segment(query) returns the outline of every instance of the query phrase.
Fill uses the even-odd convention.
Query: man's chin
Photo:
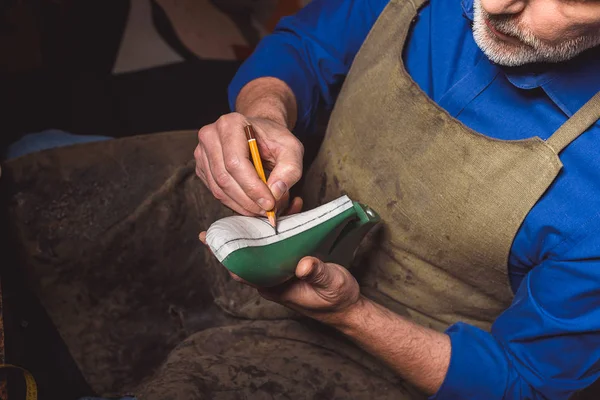
[[[553,55],[546,57],[536,54],[519,53],[518,51],[513,53],[509,51],[505,51],[502,49],[493,49],[488,47],[484,49],[480,47],[480,48],[490,61],[498,65],[506,67],[517,67],[532,64],[555,64],[565,62],[570,60],[581,54],[585,49],[573,54],[557,55]]]
[[[490,32],[481,31],[474,34],[475,42],[482,51],[493,63],[504,66],[511,67],[519,66],[534,62],[536,61],[526,55],[524,49],[511,43],[507,43],[493,36]]]
[[[565,62],[574,58],[585,51],[600,45],[600,37],[594,38],[589,38],[579,43],[573,41],[569,43],[565,43],[555,48],[548,48],[544,50],[536,50],[532,47],[524,44],[520,45],[504,41],[500,39],[491,32],[484,26],[480,27],[474,27],[473,34],[476,43],[485,55],[494,63],[502,66],[511,67],[516,67],[529,64],[542,63],[558,63]]]
[[[487,50],[482,50],[487,57],[491,61],[495,64],[506,67],[517,67],[538,62],[538,60],[527,58],[518,57],[513,54],[507,54],[503,52],[499,51],[499,52],[486,49]]]

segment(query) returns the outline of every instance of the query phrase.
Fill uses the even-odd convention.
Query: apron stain
[[[320,187],[318,192],[318,196],[319,202],[323,202],[325,198],[327,190],[327,186],[328,180],[327,173],[323,172],[321,176],[321,182]]]

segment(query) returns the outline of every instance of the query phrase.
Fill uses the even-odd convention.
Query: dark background
[[[239,61],[213,61],[197,59],[182,46],[174,35],[170,23],[159,7],[153,5],[153,21],[162,37],[186,60],[181,63],[113,76],[112,72],[129,11],[129,2],[125,0],[87,0],[83,1],[39,0],[0,0],[0,161],[8,145],[26,133],[37,132],[47,129],[60,129],[71,133],[103,135],[118,137],[180,129],[197,129],[229,111],[226,94],[227,85],[240,65]],[[7,229],[4,198],[0,195],[0,228],[2,232],[0,244],[0,275],[2,279],[3,309],[6,337],[6,361],[25,367],[36,377],[40,399],[72,400],[92,393],[38,300],[28,289],[15,259],[7,258],[15,244]],[[9,377],[9,398],[24,399],[22,374],[15,371],[1,371]],[[0,178],[0,194],[6,183]]]
[[[113,76],[111,71],[116,58],[129,9],[129,3],[124,0],[46,1],[12,1],[0,0],[0,130],[0,151],[24,134],[54,128],[77,134],[96,134],[116,137],[178,129],[196,129],[217,119],[220,115],[229,111],[226,94],[227,85],[240,65],[239,61],[218,61],[197,59],[180,44],[172,33],[170,23],[158,6],[153,7],[153,17],[156,28],[186,62]]]

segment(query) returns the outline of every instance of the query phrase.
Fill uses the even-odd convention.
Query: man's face
[[[474,0],[474,23],[473,30],[475,41],[489,59],[500,65],[515,66],[536,62],[560,62],[570,59],[583,51],[600,44],[600,0]]]

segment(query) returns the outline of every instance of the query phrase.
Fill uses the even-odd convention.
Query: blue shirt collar
[[[548,95],[566,115],[571,116],[579,109],[600,90],[600,45],[585,52],[573,59],[565,63],[555,64],[552,70],[546,73],[550,77],[541,86]]]
[[[461,0],[461,4],[463,11],[463,15],[470,20],[473,21],[474,17],[473,7],[474,1],[475,0]]]
[[[566,115],[570,117],[600,90],[600,45],[567,62],[554,64],[535,64],[518,67],[499,67],[510,83],[521,89],[531,89],[542,88],[552,100]],[[472,22],[473,18],[473,6],[474,0],[461,0],[463,15]]]

